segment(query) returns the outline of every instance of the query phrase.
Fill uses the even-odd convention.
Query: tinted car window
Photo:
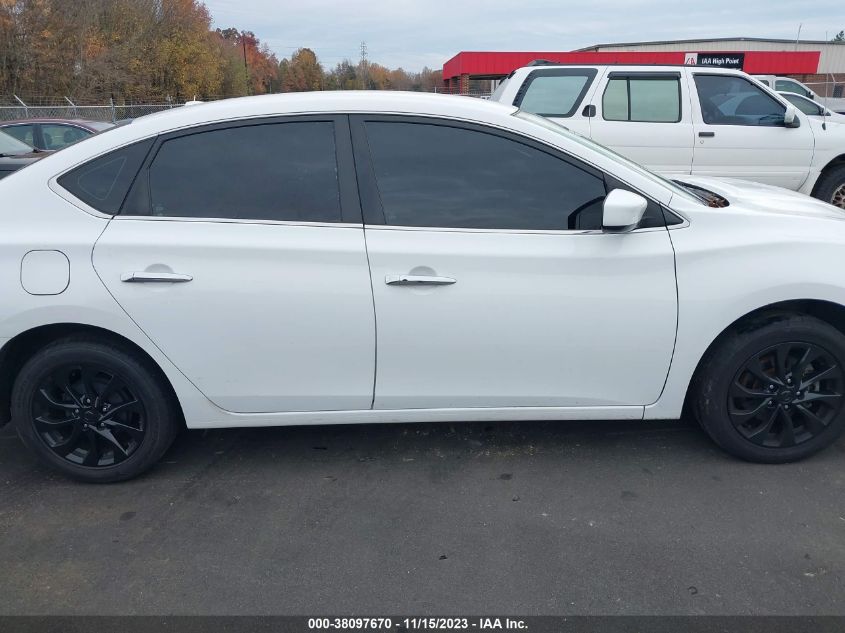
[[[713,125],[780,126],[784,125],[785,107],[752,82],[741,77],[697,74],[695,80],[704,122]]]
[[[161,145],[149,169],[149,192],[152,214],[157,216],[331,222],[339,222],[341,218],[334,126],[332,122],[291,122],[228,128],[196,133],[166,141]]]
[[[787,93],[782,95],[787,100],[804,113],[810,115],[823,115],[825,110],[818,104],[794,93]]]
[[[58,150],[75,143],[91,135],[92,133],[79,127],[57,124],[41,124],[41,130],[44,141],[44,149],[53,150]]]
[[[376,177],[387,224],[405,226],[533,230],[601,229],[602,201],[606,193],[603,179],[568,162],[533,147],[489,133],[449,126],[392,122],[367,122],[366,129]]]
[[[782,92],[788,92],[806,96],[810,94],[802,85],[794,81],[784,80],[777,80],[775,86],[777,91]]]
[[[607,120],[645,122],[678,122],[681,118],[680,93],[680,78],[672,77],[649,78],[629,77],[614,77],[609,80],[603,96],[603,117]]]
[[[152,138],[114,151],[88,162],[60,177],[58,183],[78,198],[99,211],[112,215],[117,214],[153,142]]]
[[[26,125],[13,125],[3,128],[2,131],[30,146],[31,147],[35,147],[34,134],[34,125],[24,124]]]
[[[568,117],[573,115],[584,96],[596,73],[594,69],[572,70],[535,71],[527,80],[523,89],[517,96],[515,103],[521,110],[545,116]]]

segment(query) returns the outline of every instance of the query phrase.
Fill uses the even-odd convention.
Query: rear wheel
[[[793,315],[760,322],[753,327],[729,333],[708,356],[698,373],[694,386],[694,409],[704,429],[726,451],[749,461],[777,463],[802,459],[832,444],[845,428],[845,336],[830,325],[812,317]]]
[[[171,395],[155,369],[147,359],[139,358],[122,347],[88,338],[69,338],[50,344],[34,355],[22,368],[15,383],[12,396],[12,415],[21,439],[45,463],[71,477],[92,482],[112,482],[132,478],[150,468],[165,452],[173,440],[178,424],[178,414]]]
[[[821,177],[815,191],[814,196],[823,201],[843,209],[845,209],[845,164],[832,169]]]

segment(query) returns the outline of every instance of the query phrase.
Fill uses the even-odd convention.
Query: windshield
[[[4,132],[0,131],[0,155],[11,155],[28,154],[34,151],[32,147]]]
[[[515,116],[541,126],[585,147],[626,166],[626,167],[672,191],[672,192],[694,202],[701,203],[702,199],[684,188],[679,184],[665,178],[649,170],[612,150],[570,130],[564,126],[545,118],[527,112],[517,111]]]

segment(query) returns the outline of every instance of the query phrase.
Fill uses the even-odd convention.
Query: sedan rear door
[[[216,405],[232,412],[271,412],[370,409],[372,401],[375,364],[375,326],[370,281],[346,116],[319,116],[220,124],[164,136],[154,143],[120,213],[111,221],[94,248],[93,263],[104,284],[127,313],[174,364]],[[79,173],[76,185],[96,192],[105,178],[91,171]],[[100,166],[106,176],[123,164],[107,161]]]

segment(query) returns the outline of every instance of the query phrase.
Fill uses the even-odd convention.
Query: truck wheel
[[[832,169],[821,177],[814,193],[814,197],[845,210],[845,164]]]

